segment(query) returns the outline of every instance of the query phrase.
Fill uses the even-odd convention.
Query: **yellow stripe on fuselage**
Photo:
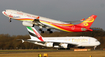
[[[42,23],[44,23],[54,27],[63,31],[71,32],[73,31],[70,31],[60,28],[56,26],[51,23],[43,21],[39,21]],[[59,24],[57,25],[66,26],[72,26],[74,24]],[[54,24],[56,24],[55,22]]]
[[[35,19],[16,19],[14,20],[25,21],[33,21]]]

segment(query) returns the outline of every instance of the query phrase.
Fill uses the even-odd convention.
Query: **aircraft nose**
[[[3,15],[5,11],[2,11]]]
[[[3,11],[1,12],[5,15],[7,15],[5,11]]]
[[[102,43],[98,42],[97,45],[100,45]]]

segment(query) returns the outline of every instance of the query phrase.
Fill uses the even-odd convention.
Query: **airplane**
[[[37,45],[39,45],[47,47],[60,48],[65,48],[66,49],[74,47],[82,48],[89,47],[94,47],[94,50],[99,44],[100,46],[100,42],[96,39],[92,37],[84,37],[86,36],[82,37],[84,36],[80,37],[42,37],[34,27],[30,27],[28,26],[26,27],[27,29],[31,39],[21,39],[23,44],[23,42],[28,42],[33,43]]]
[[[41,29],[38,30],[41,31],[43,33],[44,33],[43,28],[44,28],[48,29],[46,30],[50,32],[48,33],[52,33],[54,32],[50,30],[53,29],[54,29],[62,31],[71,32],[83,32],[92,31],[94,30],[90,29],[90,27],[95,20],[97,16],[98,15],[92,15],[88,18],[85,20],[84,18],[79,21],[83,21],[81,23],[77,24],[71,24],[76,22],[71,22],[69,23],[56,20],[52,19],[39,16],[27,13],[20,11],[8,9],[6,11],[2,11],[2,12],[5,16],[9,17],[11,23],[11,19],[22,21],[24,21],[21,23],[25,26],[31,26],[32,27],[37,26]]]

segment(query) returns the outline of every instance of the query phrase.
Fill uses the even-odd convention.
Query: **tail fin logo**
[[[84,26],[88,26],[89,24],[88,23],[94,22],[94,18],[92,17],[91,19],[90,17],[82,23],[84,23]]]
[[[84,26],[88,26],[89,24],[88,23],[84,23]]]
[[[89,17],[81,23],[77,24],[77,26],[82,26],[83,27],[90,28],[90,27],[93,23],[95,20],[97,16],[98,15],[92,15]]]
[[[29,32],[30,35],[36,37],[41,41],[43,41],[42,37],[41,36],[36,30],[34,27],[28,27],[27,25],[27,28]]]
[[[83,22],[83,23],[86,22],[90,22],[88,23],[93,22],[94,22],[94,18],[92,17],[91,19],[90,17]]]

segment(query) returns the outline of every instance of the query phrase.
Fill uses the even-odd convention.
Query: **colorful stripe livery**
[[[27,29],[30,35],[31,36],[32,36],[36,38],[37,37],[40,41],[44,41],[42,38],[42,37],[37,31],[34,27],[28,27],[27,25]]]
[[[83,22],[79,24],[75,24],[75,25],[74,24],[69,24],[70,23],[60,22],[61,21],[53,20],[48,18],[41,17],[39,18],[39,17],[36,17],[36,15],[32,15],[27,13],[23,13],[23,12],[21,12],[19,13],[19,11],[17,15],[13,15],[13,14],[10,15],[10,14],[8,14],[9,12],[8,10],[7,12],[3,11],[2,13],[6,16],[15,20],[24,21],[25,22],[25,21],[31,21],[32,23],[30,23],[30,25],[32,24],[33,25],[34,23],[33,21],[34,21],[34,19],[39,19],[40,22],[37,22],[35,23],[37,26],[42,26],[42,27],[47,28],[48,27],[50,29],[54,28],[54,29],[62,30],[62,31],[66,31],[66,32],[86,32],[86,31],[92,31],[92,29],[90,29],[90,27],[96,18],[96,19],[97,15],[92,15],[88,18],[86,20],[82,19]],[[23,13],[22,15],[20,13]],[[32,16],[34,16],[34,18]],[[42,22],[40,23],[40,22]],[[17,12],[17,11],[16,11]],[[26,17],[26,18],[25,18]],[[83,20],[84,20],[84,21]],[[43,25],[43,26],[42,25]],[[45,25],[45,26],[44,26]]]
[[[83,27],[90,28],[90,27],[95,20],[97,16],[98,15],[91,15],[91,16],[81,23],[76,25],[78,26],[82,26]]]
[[[91,15],[91,16],[81,23],[79,24],[73,25],[75,24],[67,24],[69,23],[66,24],[54,23],[42,20],[40,20],[41,23],[52,27],[56,29],[57,29],[68,32],[81,32],[81,28],[84,28],[82,27],[86,28],[90,28],[90,27],[96,18],[98,16],[94,15]],[[14,20],[27,21],[33,21],[35,19],[27,18],[23,18],[21,19],[16,19]]]
[[[17,18],[14,20],[25,21],[33,21],[35,19],[29,18]]]
[[[71,28],[69,27],[74,25],[72,24],[61,24],[55,23],[44,21],[41,20],[40,22],[48,25],[57,29],[68,32],[73,32],[69,30]]]

